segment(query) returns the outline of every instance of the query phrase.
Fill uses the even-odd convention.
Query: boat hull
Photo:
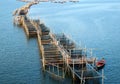
[[[105,64],[105,60],[101,60],[97,62],[96,65],[96,69],[99,70],[104,68]]]
[[[97,66],[97,70],[100,70],[104,68],[105,64],[101,66]]]

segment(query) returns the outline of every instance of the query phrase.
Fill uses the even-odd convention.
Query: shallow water
[[[85,45],[89,48],[96,48],[99,50],[94,50],[95,53],[93,53],[96,57],[100,58],[104,57],[105,58],[107,62],[105,68],[105,74],[106,78],[105,80],[105,84],[118,84],[120,83],[119,76],[119,71],[120,67],[119,65],[120,57],[119,50],[120,52],[119,46],[120,48],[120,28],[119,22],[120,16],[120,3],[119,1],[117,2],[109,2],[89,3],[85,2],[73,3],[58,4],[50,3],[42,3],[38,5],[34,6],[30,10],[30,14],[29,14],[31,18],[39,18],[43,20],[46,25],[52,29],[54,33],[64,32],[74,39],[78,44],[82,43],[82,46],[86,46]],[[15,1],[4,1],[2,0],[0,10],[2,11],[0,14],[0,20],[1,18],[0,25],[0,84],[53,84],[69,84],[72,82],[68,79],[65,81],[58,81],[48,76],[48,74],[44,75],[41,68],[41,63],[38,46],[37,41],[36,39],[27,39],[27,38],[22,28],[16,27],[13,24],[12,17],[12,13],[14,9],[18,8],[24,4],[24,3],[19,2]]]

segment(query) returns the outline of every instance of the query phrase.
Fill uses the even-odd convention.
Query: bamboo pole
[[[74,68],[74,58],[73,60],[73,79],[75,79],[75,78],[74,71],[75,73]]]
[[[54,71],[54,65],[53,67],[53,73]]]
[[[25,20],[23,15],[22,18],[22,23],[27,35],[29,38],[29,33],[27,25],[25,24]]]
[[[102,68],[102,84],[104,84],[104,77],[103,79],[104,75],[104,70]]]
[[[58,77],[59,75],[59,65],[57,65],[58,73]]]
[[[81,79],[81,84],[82,84],[83,80],[83,65],[82,63],[82,68]],[[82,60],[83,62],[83,58],[82,56]]]
[[[62,78],[65,78],[65,71],[66,70],[62,69],[63,74]]]
[[[50,65],[49,67],[49,72],[50,70]]]

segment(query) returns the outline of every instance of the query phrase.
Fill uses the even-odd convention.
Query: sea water
[[[70,3],[70,2],[62,4],[56,3],[58,4],[47,2],[49,3],[41,3],[37,5],[32,6],[29,12],[29,16],[34,19],[36,18],[36,19],[40,18],[54,33],[59,33],[63,32],[65,33],[75,41],[78,45],[83,47],[85,46],[90,49],[90,48],[94,48],[96,50],[93,50],[93,55],[97,57],[99,59],[103,57],[105,58],[106,62],[105,69],[104,67],[105,80],[105,84],[119,84],[120,82],[119,78],[120,74],[119,72],[120,66],[119,67],[120,61],[120,47],[120,20],[120,1],[113,1],[97,2],[96,0],[89,2],[81,0],[81,2],[77,3]],[[14,0],[8,1],[4,1],[2,0],[0,3],[0,36],[0,84],[54,84],[72,84],[72,81],[67,80],[59,81],[51,77],[47,74],[42,71],[41,60],[40,53],[39,55],[39,50],[36,38],[29,39],[27,38],[23,29],[19,27],[14,26],[13,23],[13,18],[12,14],[15,9],[20,7],[26,3],[19,2]]]

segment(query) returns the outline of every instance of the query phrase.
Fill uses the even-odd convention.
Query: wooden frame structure
[[[59,34],[61,35],[55,34],[52,32],[50,30],[45,24],[41,23],[40,24],[40,20],[36,20],[30,19],[25,15],[21,15],[23,16],[20,16],[20,23],[25,30],[26,31],[26,35],[29,37],[33,36],[37,37],[38,41],[39,48],[41,53],[42,63],[43,71],[45,71],[56,77],[63,78],[65,78],[66,72],[70,72],[72,74],[72,78],[74,79],[76,78],[80,80],[80,84],[85,84],[86,80],[91,79],[95,79],[102,78],[102,84],[104,83],[103,81],[104,77],[104,73],[102,70],[102,75],[97,71],[93,68],[95,67],[93,66],[96,60],[96,58],[92,57],[87,57],[87,55],[82,53],[83,51],[84,53],[87,51],[81,48],[80,49],[76,47],[77,45],[70,39],[64,34]],[[92,75],[89,74],[91,71]],[[19,17],[19,14],[18,15]]]

